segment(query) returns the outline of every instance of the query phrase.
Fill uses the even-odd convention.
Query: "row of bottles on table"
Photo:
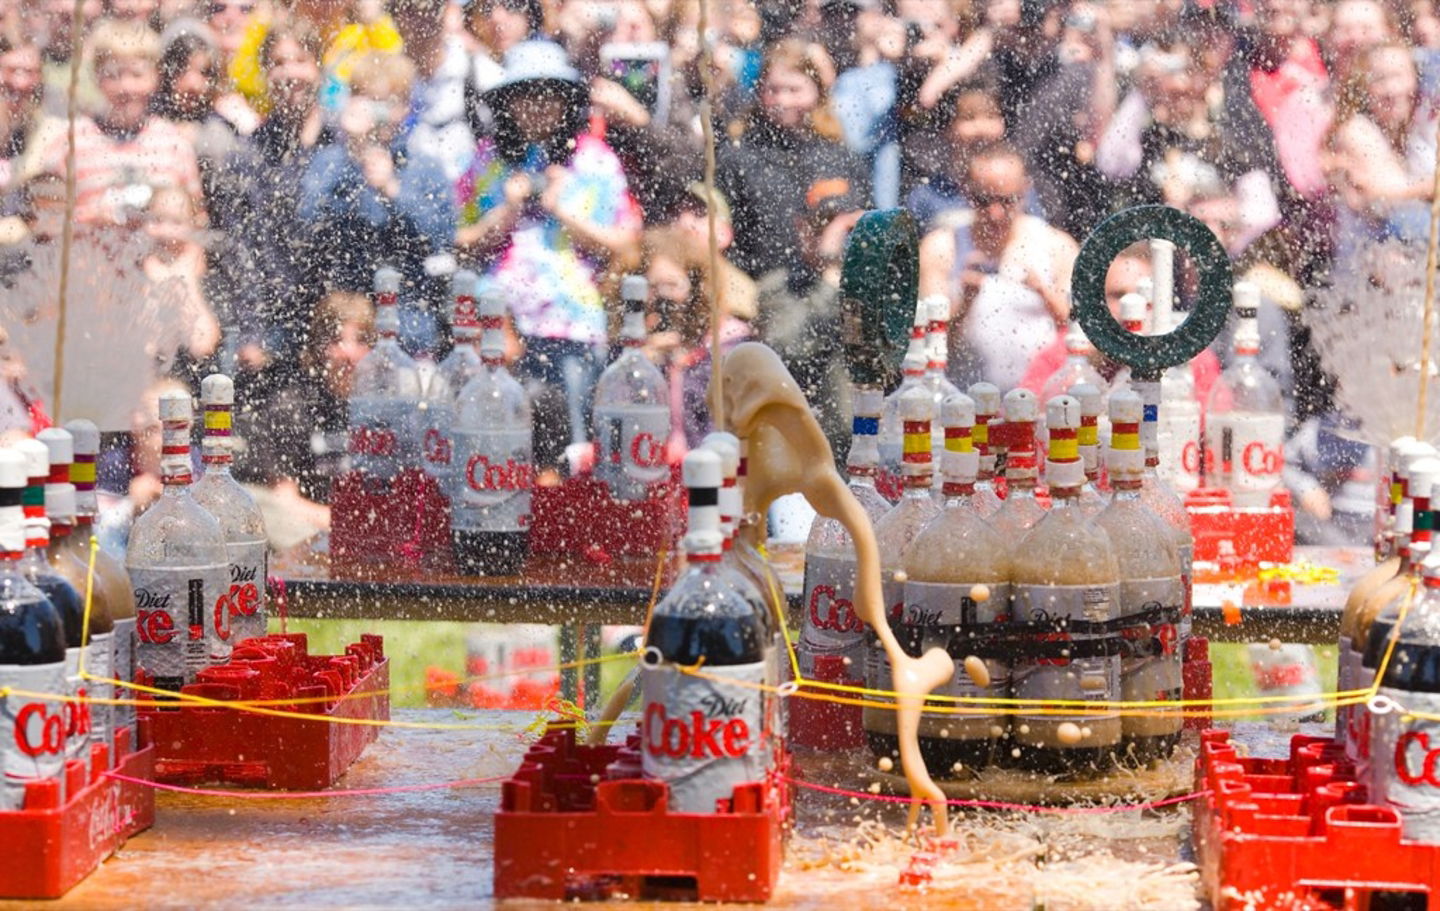
[[[875,422],[864,413],[876,407],[877,391],[856,389],[857,414],[848,466],[852,490],[875,522],[887,616],[906,653],[917,656],[933,646],[945,647],[957,665],[949,689],[938,695],[962,698],[1166,702],[1180,699],[1182,648],[1188,634],[1192,534],[1180,500],[1156,474],[1156,410],[1127,388],[1110,395],[1109,499],[1096,487],[1101,390],[1083,383],[1047,402],[1049,510],[1034,496],[1040,460],[1034,434],[1039,402],[1028,390],[1011,390],[998,410],[1006,426],[1005,499],[996,495],[988,446],[998,392],[991,384],[975,384],[968,393],[948,395],[939,408],[942,445],[939,498],[932,489],[932,396],[914,386],[899,401],[905,493],[892,507],[875,491]],[[1073,717],[997,707],[982,713],[927,712],[921,719],[921,746],[932,771],[1006,763],[1043,771],[1099,769],[1122,757],[1137,762],[1171,752],[1182,720],[1178,711],[1122,718],[1118,712],[1078,713]],[[835,522],[817,518],[807,545],[805,603],[799,649],[800,669],[807,677],[822,658],[838,656],[874,690],[892,690],[887,659],[851,607],[855,574],[853,545]],[[896,748],[894,711],[873,706],[863,713],[872,750],[888,757]]]
[[[1265,507],[1282,480],[1285,409],[1278,382],[1259,362],[1260,340],[1257,317],[1260,293],[1252,283],[1237,282],[1233,293],[1237,321],[1232,343],[1233,361],[1211,387],[1202,409],[1189,363],[1166,369],[1160,382],[1158,440],[1165,479],[1183,495],[1204,483],[1229,490],[1237,508]],[[946,396],[957,391],[947,378],[944,352],[948,336],[948,306],[943,298],[920,300],[910,343],[902,365],[902,382],[884,401],[880,429],[880,488],[893,503],[901,494],[902,429],[898,411],[900,397],[913,387],[929,388],[937,409]],[[1100,391],[1102,408],[1109,391],[1130,386],[1129,369],[1124,368],[1108,383],[1094,366],[1095,350],[1078,323],[1072,322],[1065,333],[1066,360],[1042,385],[1042,402],[1079,385],[1091,385]],[[1149,301],[1137,292],[1122,297],[1120,323],[1131,332],[1144,333]],[[1155,331],[1168,332],[1178,324],[1172,311],[1156,306]],[[932,449],[937,459],[942,448],[937,432]],[[1102,422],[1102,439],[1108,437]]]
[[[114,694],[111,678],[130,679],[134,661],[136,605],[127,574],[93,539],[92,529],[98,511],[94,487],[99,434],[92,422],[76,420],[0,451],[0,681],[11,690],[0,718],[0,757],[5,779],[0,784],[0,809],[21,809],[27,780],[61,777],[66,760],[89,761],[91,743],[106,745],[113,761],[114,731],[134,726],[134,708],[106,703]],[[76,701],[61,703],[34,695],[59,693],[74,697]]]
[[[1434,545],[1437,498],[1440,493],[1440,459],[1432,445],[1406,437],[1390,446],[1391,484],[1396,493],[1385,537],[1388,550],[1393,551],[1351,589],[1342,615],[1338,690],[1365,690],[1378,683],[1377,695],[1392,704],[1388,711],[1373,711],[1366,702],[1337,708],[1337,736],[1356,771],[1357,780],[1366,786],[1369,802],[1387,805],[1399,812],[1406,839],[1440,845],[1440,669],[1440,552]]]
[[[398,272],[383,267],[375,275],[377,345],[357,366],[349,406],[349,467],[380,486],[418,464],[437,480],[450,504],[453,545],[458,569],[467,574],[513,574],[527,556],[534,469],[532,453],[533,417],[528,393],[505,366],[504,301],[496,294],[475,295],[477,275],[464,269],[454,275],[453,349],[424,384],[417,363],[398,345]],[[665,455],[672,424],[668,383],[643,351],[648,284],[642,276],[629,275],[620,283],[624,310],[620,334],[620,352],[599,377],[593,395],[593,418],[596,434],[594,474],[617,500],[644,500],[653,485],[670,477]]]

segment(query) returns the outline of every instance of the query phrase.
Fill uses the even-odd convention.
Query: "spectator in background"
[[[828,106],[825,83],[817,63],[818,47],[788,38],[768,50],[760,78],[758,99],[739,128],[739,138],[718,148],[717,186],[731,203],[735,224],[734,261],[755,278],[793,262],[800,246],[796,220],[805,212],[806,190],[822,178],[842,179],[861,201],[869,199],[863,163],[838,141],[840,130]]]
[[[920,244],[920,295],[945,295],[952,303],[952,323],[958,327],[964,347],[951,353],[951,370],[962,386],[984,378],[1003,389],[1018,384],[1032,358],[1051,343],[1057,329],[1063,327],[1069,315],[1068,283],[1078,247],[1074,240],[1038,217],[1022,214],[1022,203],[1030,186],[1023,157],[1012,146],[998,144],[977,152],[970,160],[965,193],[973,207],[971,219],[930,232]]]
[[[319,270],[330,290],[358,292],[370,290],[376,265],[389,262],[401,271],[405,279],[400,306],[402,344],[414,352],[434,351],[440,345],[440,326],[427,298],[425,260],[450,249],[454,239],[455,212],[451,187],[439,163],[424,156],[404,154],[401,127],[410,105],[414,68],[404,57],[374,53],[356,62],[351,72],[350,93],[339,121],[344,141],[317,150],[304,176],[297,215],[317,237],[325,238]]]
[[[217,191],[217,184],[227,176],[222,173],[226,163],[241,145],[241,132],[238,126],[217,112],[215,106],[220,88],[219,59],[214,47],[198,32],[178,30],[163,49],[159,64],[159,84],[151,103],[153,113],[178,127],[195,152],[207,210]]]
[[[512,46],[505,56],[505,77],[483,97],[495,120],[495,138],[480,141],[470,171],[459,180],[460,226],[456,239],[463,254],[476,262],[483,273],[482,289],[495,288],[505,296],[526,349],[515,370],[537,391],[536,465],[558,465],[564,446],[589,440],[589,404],[609,326],[602,288],[612,264],[638,253],[642,220],[618,158],[602,138],[586,131],[588,90],[558,44],[536,39]]]
[[[102,23],[91,39],[93,58],[106,109],[97,116],[78,119],[75,126],[76,172],[76,220],[91,224],[137,226],[157,187],[178,187],[198,203],[201,197],[200,177],[194,150],[178,127],[151,114],[151,100],[158,86],[159,37],[140,24]],[[66,170],[67,136],[64,120],[49,121],[37,141],[38,155],[36,172],[63,176]]]
[[[697,181],[691,183],[673,204],[669,218],[656,218],[651,221],[671,229],[678,247],[677,252],[686,268],[702,268],[709,273],[709,217],[704,184]],[[735,241],[730,206],[717,189],[712,198],[715,211],[716,246],[719,255],[718,292],[721,306],[726,313],[744,320],[753,319],[757,313],[757,287],[755,281],[732,263],[726,254]]]
[[[970,208],[963,189],[971,155],[977,150],[1005,139],[1005,125],[997,102],[989,89],[977,86],[961,89],[955,99],[954,116],[946,133],[947,164],[944,170],[912,189],[905,204],[916,218],[922,231],[936,226],[936,219],[953,210]],[[1032,195],[1025,210],[1037,215],[1037,204]]]
[[[757,326],[761,340],[776,351],[806,396],[835,452],[844,452],[849,438],[849,384],[845,373],[840,334],[840,272],[846,240],[865,207],[863,197],[843,178],[820,179],[809,186],[803,200],[803,213],[796,217],[797,256],[760,277]]]
[[[43,89],[40,51],[33,45],[0,38],[0,158],[3,162],[3,172],[0,176],[0,186],[11,187],[13,163],[26,153],[39,122],[39,110]]]
[[[43,57],[43,104],[45,115],[62,118],[66,113],[70,76],[70,58],[75,42],[72,33],[75,4],[72,0],[39,0],[33,6],[34,17],[29,24],[38,36],[37,41]],[[105,104],[97,83],[94,62],[94,48],[92,44],[88,61],[83,54],[76,89],[76,105],[79,112],[89,114],[98,113]],[[81,26],[87,34],[100,15],[102,7],[99,0],[81,0]]]
[[[395,24],[404,41],[406,55],[414,62],[417,75],[405,144],[406,151],[412,155],[424,156],[439,162],[447,180],[453,182],[469,167],[474,154],[476,139],[472,132],[466,109],[466,85],[471,75],[472,60],[459,36],[443,34],[444,0],[394,0],[390,7]]]
[[[1354,428],[1334,414],[1307,418],[1285,445],[1282,478],[1295,503],[1295,543],[1340,546],[1369,544],[1373,535],[1377,465],[1374,448],[1354,439]]]
[[[153,194],[147,207],[145,231],[153,246],[142,262],[142,268],[159,293],[169,295],[177,311],[191,328],[190,336],[181,349],[183,370],[194,366],[192,380],[196,382],[203,376],[200,367],[215,350],[220,338],[220,327],[213,310],[207,303],[202,284],[206,269],[204,249],[196,241],[197,229],[195,203],[187,193],[177,187],[161,187]]]

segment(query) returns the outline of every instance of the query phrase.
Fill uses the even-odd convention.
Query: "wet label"
[[[1013,608],[1016,621],[1037,626],[1027,634],[1012,672],[1014,698],[1038,700],[1082,700],[1086,702],[1116,702],[1120,693],[1120,654],[1104,654],[1109,636],[1102,631],[1083,631],[1082,623],[1104,624],[1113,619],[1119,604],[1119,584],[1079,586],[1021,585],[1013,586]],[[1055,721],[1069,720],[1079,722],[1114,716],[1107,714],[1031,715],[1020,709],[1016,718]],[[1025,654],[1027,645],[1040,654]]]
[[[645,497],[649,485],[664,480],[669,470],[665,462],[665,447],[671,430],[671,416],[669,408],[663,405],[640,405],[642,406],[596,407],[594,416],[597,438],[595,475],[609,485],[612,496],[618,499],[639,499]]]
[[[213,618],[216,610],[227,608],[229,564],[215,564],[206,567],[132,569],[130,573],[136,599],[136,661],[138,666],[154,677],[157,688],[178,690],[180,686],[193,681],[196,672],[210,664],[212,655],[229,655],[229,643],[219,640]]]
[[[418,462],[419,413],[417,403],[402,400],[367,398],[351,398],[349,402],[349,436],[347,446],[351,468],[377,478],[392,480],[403,469]]]
[[[1180,637],[1182,642],[1190,638],[1192,628],[1193,608],[1193,543],[1185,543],[1177,548],[1180,561],[1181,577],[1181,582],[1183,589],[1183,608],[1179,628]]]
[[[919,637],[921,653],[932,648],[946,649],[954,660],[954,672],[950,680],[933,691],[937,696],[973,699],[1007,698],[1011,681],[1011,662],[993,653],[1004,643],[996,641],[1003,631],[997,627],[987,630],[985,626],[1009,622],[1010,583],[984,583],[989,595],[983,600],[975,600],[977,583],[935,583],[910,581],[905,584],[903,627],[923,630]],[[990,678],[988,687],[979,686],[964,668],[965,658],[979,652]],[[927,712],[924,717],[944,721],[956,718],[955,714]],[[993,715],[1007,714],[1005,709],[996,707]]]
[[[112,677],[117,680],[128,683],[134,681],[135,656],[137,645],[137,623],[135,617],[115,620],[112,635],[113,652],[111,661]],[[112,707],[112,724],[115,728],[133,726],[135,722],[135,707],[131,705],[117,705]],[[117,688],[123,698],[133,698],[134,691]]]
[[[1232,412],[1211,417],[1210,442],[1213,450],[1211,457],[1218,461],[1218,473],[1237,497],[1261,497],[1279,484],[1283,461],[1284,416],[1279,414]]]
[[[233,646],[247,639],[266,635],[267,614],[265,598],[268,561],[268,547],[265,541],[227,544],[229,584],[223,597],[225,604],[222,609],[218,604],[214,616],[216,641],[224,644],[225,656]],[[219,660],[221,656],[212,655],[212,659]]]
[[[0,809],[14,810],[23,808],[25,782],[46,778],[59,778],[65,762],[67,718],[62,704],[11,694],[0,699],[0,755],[4,773],[3,785],[0,789]],[[65,666],[63,662],[44,665],[0,665],[0,687],[35,693],[62,693],[65,686]]]
[[[453,404],[448,402],[430,401],[426,403],[423,420],[425,425],[420,444],[421,465],[426,472],[446,486],[453,476],[458,464],[455,450],[454,429],[456,421],[456,412]]]
[[[886,691],[893,690],[889,659],[878,636],[873,633],[866,633],[868,644],[865,663],[867,688]],[[905,583],[894,581],[894,570],[882,570],[882,602],[885,606],[885,619],[893,627],[899,626],[903,615]],[[889,697],[874,697],[882,701]]]
[[[92,636],[86,650],[84,668],[89,678],[82,681],[89,697],[96,700],[107,700],[114,697],[114,685],[101,681],[113,678],[114,632]],[[105,744],[111,747],[113,764],[113,717],[117,707],[98,701],[87,704],[92,742]]]
[[[766,773],[763,692],[765,663],[705,667],[705,678],[683,673],[670,664],[642,668],[642,768],[646,777],[667,782],[670,788],[669,809],[674,813],[716,813],[716,801],[729,800],[737,784],[763,780]]]
[[[797,653],[800,670],[807,678],[813,676],[816,658],[820,656],[838,656],[849,659],[850,676],[858,676],[864,666],[868,627],[856,612],[852,601],[857,567],[853,559],[819,556],[807,556],[805,563],[804,609]]]
[[[1404,838],[1429,844],[1440,844],[1440,722],[1405,716],[1398,712],[1373,715],[1371,722],[1371,801],[1388,805],[1400,813]],[[1403,691],[1383,687],[1379,692],[1389,696],[1408,710],[1440,715],[1440,694]]]
[[[1121,691],[1124,701],[1174,701],[1181,698],[1183,685],[1178,624],[1182,613],[1184,590],[1179,577],[1121,581],[1119,607],[1122,641],[1121,664]],[[1181,718],[1177,715],[1173,722],[1178,726]]]
[[[528,429],[480,432],[456,430],[454,434],[458,467],[451,491],[453,529],[474,532],[507,532],[524,530],[530,526],[533,482],[532,436]]]
[[[92,725],[90,711],[91,705],[87,702],[56,703],[56,709],[65,716],[65,753],[67,759],[81,759],[88,754]],[[87,699],[89,689],[81,676],[80,659],[85,649],[78,647],[66,648],[64,690],[65,695],[79,699]]]

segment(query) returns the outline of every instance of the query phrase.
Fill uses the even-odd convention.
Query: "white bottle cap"
[[[398,294],[402,277],[400,272],[390,266],[382,266],[375,271],[373,279],[373,286],[375,294],[390,295]]]
[[[1036,420],[1038,412],[1038,397],[1028,389],[1020,388],[1015,388],[1006,393],[1003,398],[1003,418],[1008,423],[1032,423]]]
[[[962,393],[952,393],[943,400],[941,406],[941,422],[943,427],[973,427],[975,420],[976,408],[974,400]]]
[[[15,442],[12,448],[23,457],[27,479],[48,478],[50,467],[49,449],[46,444],[36,439],[24,438]]]
[[[74,437],[70,431],[57,427],[50,427],[42,430],[36,435],[36,439],[43,443],[47,448],[49,463],[52,466],[73,464],[75,454]]]
[[[478,283],[478,274],[471,269],[459,269],[451,276],[451,295],[456,298],[464,296],[474,297]]]
[[[18,500],[12,505],[0,506],[0,552],[19,553],[25,550],[26,544],[23,509]],[[25,457],[12,449],[2,449],[0,453],[0,490],[21,491],[27,484]]]
[[[883,408],[883,394],[877,387],[855,387],[853,398],[853,414],[858,417],[872,417],[877,418],[881,415]]]
[[[1242,316],[1255,316],[1258,310],[1260,299],[1259,286],[1247,281],[1238,281],[1234,283],[1232,292],[1234,309]]]
[[[1149,302],[1146,297],[1138,293],[1133,292],[1123,295],[1120,301],[1120,321],[1127,323],[1139,322],[1143,324],[1148,312]]]
[[[1085,480],[1083,461],[1079,458],[1078,431],[1080,416],[1080,403],[1073,396],[1061,395],[1051,398],[1046,404],[1046,425],[1049,438],[1048,457],[1046,461],[1046,483],[1052,488],[1071,488],[1080,486]]]
[[[1124,388],[1112,392],[1109,398],[1109,413],[1111,424],[1110,444],[1106,457],[1107,468],[1114,478],[1124,475],[1139,476],[1144,472],[1145,453],[1140,444],[1139,426],[1143,417],[1143,401],[1133,389]]]
[[[74,454],[94,456],[98,455],[100,443],[100,434],[97,427],[93,422],[86,419],[73,419],[66,422],[64,427],[72,436]]]
[[[972,484],[978,475],[979,465],[979,452],[974,448],[973,431],[975,420],[975,403],[970,397],[960,393],[953,393],[944,399],[941,406],[941,422],[945,430],[945,445],[942,455],[941,471],[945,482],[960,484]]]
[[[205,377],[201,385],[201,400],[204,405],[233,406],[234,402],[234,383],[227,375],[215,373]]]
[[[621,284],[621,298],[627,302],[637,302],[643,305],[649,298],[649,283],[645,276],[636,274],[631,274],[623,277]]]
[[[950,306],[948,296],[941,294],[936,294],[921,298],[920,307],[925,311],[929,325],[938,322],[948,322]]]
[[[723,481],[723,469],[720,455],[711,449],[701,447],[687,453],[682,463],[682,479],[690,494],[688,530],[683,543],[688,553],[694,556],[717,556],[722,552],[724,536],[721,530],[718,493]]]
[[[1409,491],[1412,498],[1419,499],[1431,499],[1434,495],[1436,484],[1440,482],[1440,460],[1432,456],[1427,456],[1417,460],[1410,465]],[[1431,508],[1436,508],[1439,504],[1431,504]]]
[[[934,415],[934,399],[932,393],[927,389],[913,386],[899,397],[899,411],[902,421],[912,422],[921,421],[932,422]]]
[[[503,295],[493,289],[485,292],[478,297],[478,312],[481,317],[498,317],[503,318],[505,314],[505,301]]]
[[[1073,385],[1067,390],[1067,394],[1076,399],[1079,403],[1081,418],[1101,416],[1103,398],[1099,389],[1090,383],[1079,383]]]
[[[998,414],[1000,410],[1001,398],[999,389],[993,384],[986,382],[975,382],[968,388],[967,393],[974,402],[977,414],[994,416]]]
[[[719,495],[719,506],[724,533],[729,537],[735,534],[742,508],[741,493],[737,481],[739,457],[739,440],[733,433],[717,431],[709,434],[703,439],[701,446],[716,453],[720,457],[723,483]]]

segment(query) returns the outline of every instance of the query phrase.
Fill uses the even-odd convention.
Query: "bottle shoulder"
[[[1119,570],[1123,578],[1155,578],[1179,575],[1181,570],[1179,557],[1170,527],[1139,501],[1118,499],[1113,501],[1094,519],[1095,523],[1107,533],[1115,553]]]
[[[224,533],[218,521],[186,492],[178,495],[164,494],[148,509],[136,518],[131,529],[126,554],[126,562],[129,567],[172,565],[208,565],[227,562]]]
[[[904,566],[907,576],[914,581],[953,582],[1001,582],[1010,579],[1011,563],[1009,549],[1000,534],[982,520],[967,506],[956,505],[945,509],[918,534],[905,553]]]
[[[1059,585],[1070,584],[1106,584],[1118,581],[1119,568],[1114,549],[1105,530],[1094,523],[1086,520],[1077,509],[1050,510],[1026,535],[1012,554],[1013,578],[1018,583]]]
[[[266,540],[266,530],[263,515],[253,497],[244,487],[229,474],[207,473],[191,486],[191,496],[198,505],[209,513],[219,524],[226,540],[233,543],[249,539]]]

